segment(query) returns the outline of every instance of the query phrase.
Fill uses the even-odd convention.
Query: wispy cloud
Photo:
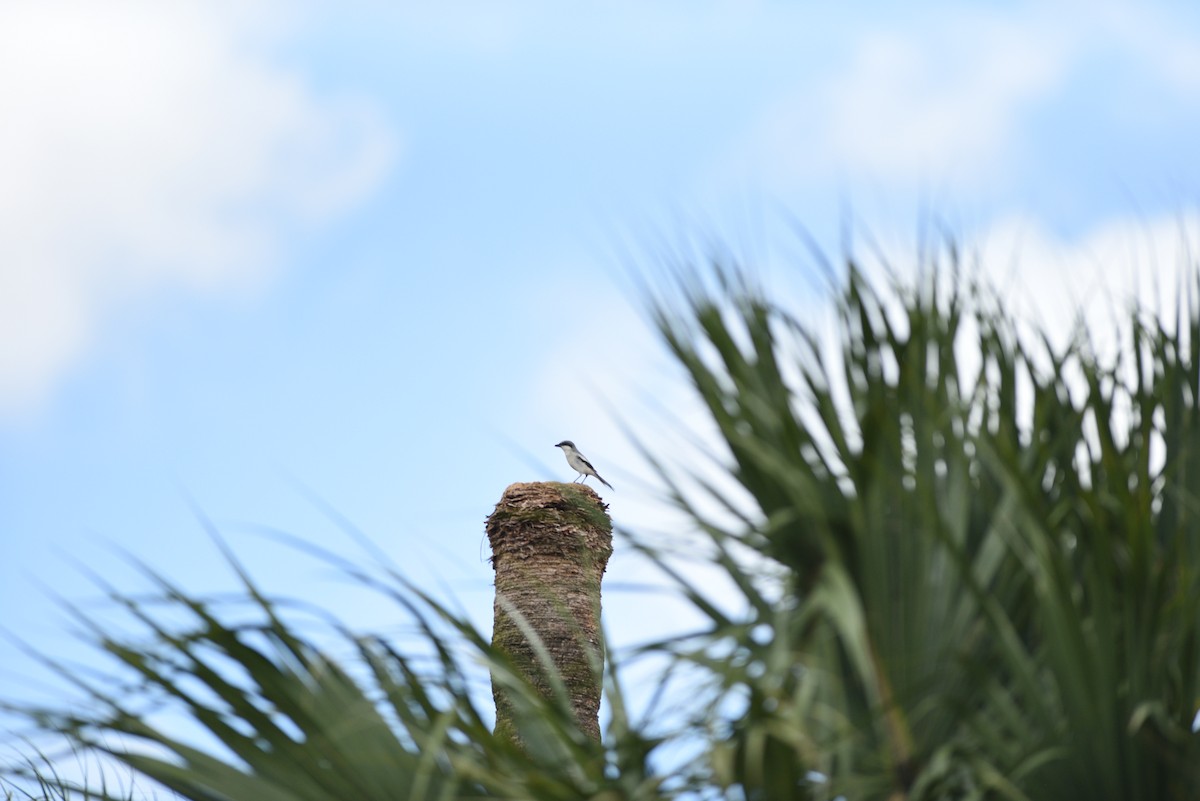
[[[1071,92],[1129,92],[1130,87],[1100,87],[1106,73],[1093,69],[1097,62],[1118,65],[1126,73],[1138,68],[1168,91],[1193,98],[1200,85],[1195,68],[1200,41],[1194,21],[1178,20],[1163,11],[1102,2],[1085,7],[1073,3],[1020,5],[999,9],[953,8],[916,13],[906,21],[857,29],[844,43],[845,58],[817,74],[806,75],[750,124],[732,159],[740,170],[749,165],[776,189],[839,176],[896,184],[924,183],[973,190],[1010,181],[1023,165],[1024,152],[1046,133],[1035,130],[1036,116]],[[1086,136],[1086,121],[1081,121],[1077,136]]]
[[[971,24],[933,43],[895,34],[874,34],[860,42],[848,73],[835,79],[825,93],[830,115],[824,122],[822,148],[834,164],[882,178],[912,179],[934,170],[966,171],[972,176],[990,173],[995,160],[1010,146],[1023,108],[1047,95],[1062,78],[1067,58],[1066,45],[1012,26],[993,27]]]
[[[396,135],[369,102],[316,94],[300,74],[272,60],[272,41],[285,33],[288,21],[279,8],[259,3],[159,3],[119,0],[98,5],[80,0],[56,0],[44,3],[6,3],[0,9],[0,220],[0,414],[34,408],[86,351],[107,321],[130,303],[170,288],[207,292],[239,291],[255,285],[268,273],[284,224],[321,221],[359,199],[383,176],[396,155]]]
[[[1019,215],[995,222],[979,239],[979,255],[986,275],[1005,300],[1006,311],[1025,324],[1047,333],[1056,347],[1063,347],[1079,322],[1086,324],[1096,346],[1103,355],[1112,355],[1116,346],[1115,333],[1122,328],[1135,305],[1172,321],[1200,263],[1200,215],[1194,209],[1174,215],[1147,219],[1128,217],[1110,219],[1071,239],[1056,236],[1035,220]]]

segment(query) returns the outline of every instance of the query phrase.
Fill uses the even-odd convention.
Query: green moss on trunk
[[[612,548],[611,521],[600,498],[589,487],[555,482],[514,484],[508,487],[487,523],[495,580],[493,646],[507,655],[542,696],[552,698],[554,672],[560,677],[581,730],[594,739],[600,739],[598,718],[604,656],[600,634],[601,582]],[[501,685],[492,681],[497,713],[496,733],[519,739],[512,702]],[[526,636],[517,615],[539,639],[553,670],[549,672],[534,640]]]

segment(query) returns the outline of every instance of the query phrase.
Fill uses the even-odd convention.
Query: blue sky
[[[640,531],[670,525],[615,418],[654,441],[664,428],[651,403],[682,409],[680,425],[701,425],[667,359],[641,321],[624,270],[655,265],[654,239],[723,238],[743,254],[770,262],[798,303],[821,304],[782,265],[799,253],[780,208],[808,224],[836,257],[847,209],[902,255],[930,207],[992,262],[1014,296],[1061,326],[1069,305],[1100,283],[1144,288],[1196,238],[1196,193],[1200,183],[1200,13],[1192,4],[1082,2],[857,4],[851,9],[778,2],[347,4],[21,0],[0,6],[0,434],[0,607],[7,630],[51,654],[77,654],[50,594],[86,602],[97,594],[71,563],[79,561],[125,590],[143,586],[116,550],[128,551],[198,593],[234,585],[191,511],[189,499],[213,518],[265,587],[331,608],[364,627],[388,627],[392,610],[365,604],[321,567],[262,538],[256,526],[276,527],[348,553],[353,547],[298,489],[306,486],[354,522],[409,572],[441,581],[485,626],[490,618],[490,568],[479,558],[483,519],[511,481],[572,478],[552,444],[573,438],[618,490],[605,495],[617,524]],[[679,624],[670,608],[650,621],[632,600],[605,602],[610,628],[642,634]],[[0,648],[0,684],[35,696],[38,670],[19,653]],[[608,580],[640,578],[640,567],[618,553]]]

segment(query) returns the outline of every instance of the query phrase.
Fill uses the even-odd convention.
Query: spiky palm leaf
[[[294,617],[261,593],[244,571],[244,601],[240,610],[194,598],[149,570],[160,591],[156,597],[134,599],[110,589],[109,596],[141,624],[141,634],[117,636],[77,611],[96,648],[119,667],[100,680],[47,662],[83,692],[89,701],[83,708],[19,708],[45,728],[66,735],[77,746],[103,753],[185,798],[296,801],[474,798],[572,799],[610,793],[629,799],[657,798],[657,783],[645,761],[657,743],[645,739],[621,708],[609,729],[610,741],[622,748],[606,750],[581,732],[566,699],[546,698],[470,623],[396,575],[376,577],[325,554],[348,569],[357,580],[391,597],[418,632],[403,644],[355,634],[335,622],[319,641],[300,634]],[[507,690],[524,748],[492,732],[490,710],[482,706],[489,674]],[[42,777],[69,798],[77,792],[98,799],[121,797],[55,777]],[[328,652],[339,643],[350,646],[352,655],[335,661]],[[622,765],[619,775],[612,772],[609,763]]]
[[[687,270],[677,273],[686,304],[660,303],[655,309],[657,325],[708,409],[732,458],[729,473],[758,507],[744,530],[731,533],[705,517],[681,490],[676,497],[724,553],[731,537],[788,567],[790,581],[771,618],[760,614],[766,600],[747,589],[755,624],[771,626],[771,638],[714,617],[710,636],[727,638],[743,667],[717,677],[746,700],[744,713],[716,750],[715,776],[756,798],[845,793],[847,798],[1189,798],[1200,792],[1200,740],[1190,727],[1197,708],[1200,539],[1200,358],[1200,307],[1189,303],[1173,325],[1135,317],[1118,362],[1105,366],[1084,331],[1059,352],[1044,338],[1029,343],[981,290],[934,272],[916,286],[879,295],[852,265],[839,308],[840,349],[823,340],[735,272],[718,270],[717,281]],[[725,509],[733,505],[727,491],[709,486]],[[687,651],[680,658],[702,660],[703,651]],[[1165,459],[1151,458],[1156,439]]]

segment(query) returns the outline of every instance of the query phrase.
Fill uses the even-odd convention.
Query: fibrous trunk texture
[[[600,735],[598,718],[604,655],[600,634],[601,580],[612,551],[611,523],[605,505],[589,486],[542,481],[509,485],[486,524],[495,576],[493,645],[508,657],[543,697],[553,697],[553,685],[536,642],[540,642],[563,683],[582,732],[599,741]],[[519,739],[512,702],[502,686],[492,679],[497,714],[496,733]],[[537,637],[527,637],[522,621]]]

